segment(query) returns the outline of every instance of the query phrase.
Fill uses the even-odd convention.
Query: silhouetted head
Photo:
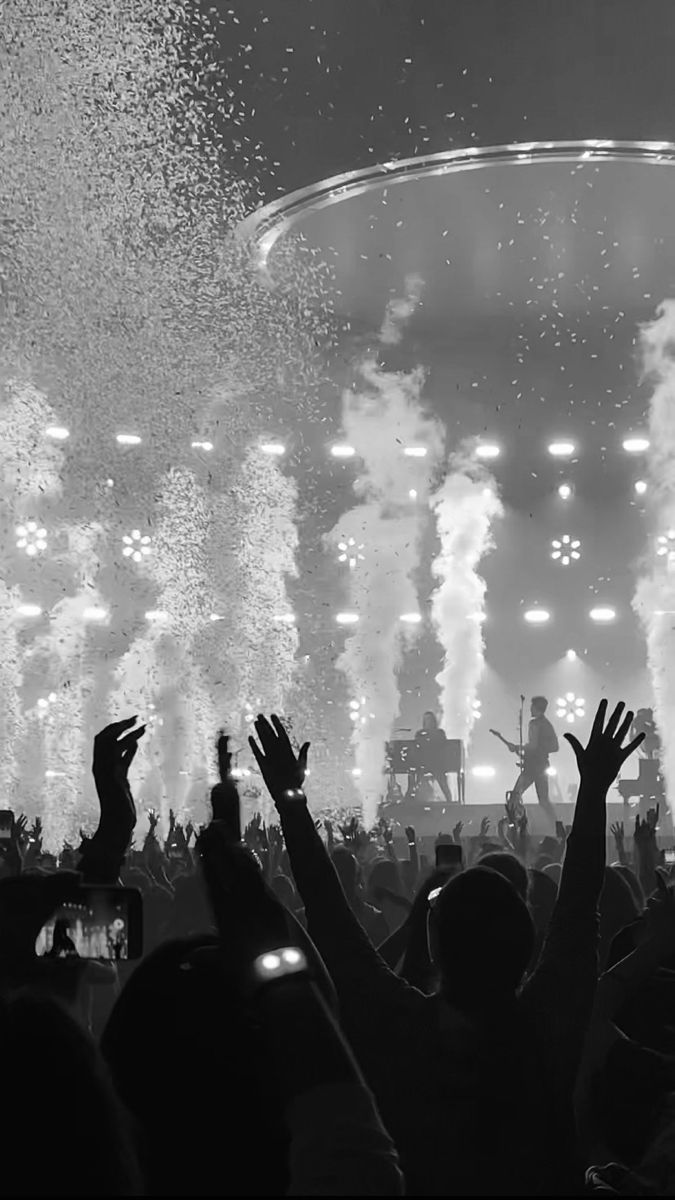
[[[359,868],[357,860],[353,853],[346,847],[339,846],[333,851],[332,858],[333,864],[336,870],[346,896],[350,899],[355,894],[358,880]]]
[[[281,1100],[254,1016],[240,994],[237,972],[231,979],[226,976],[228,956],[219,951],[217,939],[198,937],[166,943],[143,960],[122,990],[100,1041],[118,1090],[138,1123],[148,1195],[182,1196],[191,1195],[285,1195],[288,1189],[288,1139]],[[227,1120],[223,1121],[223,1106],[213,1100],[219,1093],[227,1104]],[[77,1176],[78,1163],[73,1157],[69,1168]],[[166,1140],[173,1129],[181,1143]],[[35,1075],[39,1083],[52,1076]]]
[[[534,943],[534,926],[526,904],[514,887],[503,874],[482,865],[452,877],[439,894],[429,913],[429,933],[431,954],[441,976],[441,992],[452,1005],[468,1013],[496,1008],[513,1000],[532,955]]]
[[[529,879],[526,867],[511,853],[498,851],[486,853],[480,857],[477,865],[495,870],[511,883],[522,900],[527,903],[528,895]]]
[[[104,1060],[91,1039],[68,1012],[51,999],[26,994],[0,999],[0,1046],[6,1102],[3,1112],[3,1134],[7,1150],[4,1156],[2,1192],[9,1195],[142,1195],[139,1169],[133,1148],[129,1120],[116,1096]]]
[[[435,714],[431,711],[426,711],[423,716],[422,728],[427,731],[431,731],[438,728],[438,722]]]
[[[548,706],[548,700],[542,696],[533,696],[531,702],[531,713],[532,717],[535,717],[544,715]]]

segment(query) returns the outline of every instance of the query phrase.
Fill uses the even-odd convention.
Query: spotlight
[[[413,625],[421,623],[422,618],[420,613],[415,612],[405,613],[400,616],[400,621],[407,624]]]
[[[151,553],[151,539],[149,535],[142,535],[139,529],[133,529],[130,535],[124,535],[122,539],[124,544],[123,552],[123,556],[127,558],[131,558],[134,562],[139,563]]]
[[[353,700],[349,702],[349,719],[356,724],[365,725],[369,719],[374,719],[374,713],[368,713],[365,708],[367,698],[363,697],[359,700]]]
[[[83,614],[83,619],[86,621],[100,622],[106,620],[108,615],[106,609],[99,606],[92,606],[84,609]]]
[[[572,498],[573,490],[570,484],[566,483],[561,483],[558,488],[558,494],[561,499],[566,500]]]
[[[404,447],[404,455],[415,458],[422,458],[426,457],[428,452],[426,447],[415,446]]]
[[[545,769],[545,773],[550,777],[557,777],[557,771],[556,767],[550,765]]]
[[[637,480],[634,484],[634,489],[637,495],[644,495],[647,490],[647,485],[646,481],[642,480]]]
[[[484,459],[496,459],[500,454],[500,448],[498,445],[490,443],[479,443],[476,448],[475,453],[477,458]]]
[[[491,779],[495,777],[496,771],[493,766],[485,765],[478,765],[472,768],[471,773],[474,778],[481,779]]]
[[[150,610],[145,612],[145,619],[153,623],[166,623],[169,619],[169,615],[166,611],[160,610]]]
[[[567,649],[565,656],[567,661],[572,662],[577,661],[578,657],[577,652],[573,649]]]
[[[70,436],[68,428],[57,426],[50,426],[45,429],[45,435],[51,439],[57,441],[66,441]]]
[[[354,447],[346,444],[336,444],[331,447],[330,453],[333,458],[345,459],[353,457],[355,453]]]
[[[416,500],[418,496],[418,493],[416,489],[410,489],[408,493],[409,498],[412,500]]]
[[[28,557],[34,557],[47,548],[47,532],[45,528],[39,526],[37,521],[31,520],[23,524],[16,527],[16,533],[17,539],[16,543],[17,549],[23,550]]]
[[[275,614],[274,619],[275,623],[284,624],[290,626],[295,624],[296,620],[295,614],[291,612]]]
[[[213,451],[214,447],[213,443],[209,441],[193,441],[191,444],[191,448],[196,449],[200,449],[206,452]]]
[[[629,437],[623,440],[623,449],[629,453],[641,453],[645,452],[649,449],[650,443],[648,439],[643,437]]]
[[[548,622],[550,618],[550,614],[546,609],[534,608],[536,609],[527,610],[524,614],[524,619],[531,624],[544,624]]]
[[[119,445],[135,446],[141,444],[142,439],[139,435],[120,433],[116,435],[116,440]]]
[[[675,561],[675,530],[671,529],[664,534],[658,536],[656,540],[656,554],[660,557],[667,557],[669,562]]]
[[[364,548],[364,544],[357,544],[352,536],[338,543],[338,548],[341,552],[338,557],[338,562],[344,563],[348,563],[350,569],[352,570],[356,568],[359,562],[365,561],[365,557],[361,552]]]
[[[358,614],[347,612],[336,613],[335,620],[337,624],[345,626],[356,624],[359,620]]]
[[[556,702],[557,707],[556,714],[559,719],[565,720],[568,724],[572,724],[577,720],[585,719],[585,700],[571,692],[567,692],[564,697],[559,697]]]
[[[17,615],[29,618],[34,618],[38,617],[42,614],[42,610],[39,605],[28,603],[22,603],[17,606],[16,611]]]
[[[285,453],[285,446],[280,443],[263,443],[260,447],[261,452],[271,456],[282,457]]]
[[[223,620],[223,616],[216,613],[211,613],[209,616],[209,620],[214,623]]]
[[[482,703],[480,699],[476,698],[472,703],[472,713],[474,720],[478,720],[482,718]]]
[[[574,539],[569,535],[563,535],[560,539],[556,539],[551,542],[552,549],[551,554],[551,558],[557,561],[560,560],[561,565],[566,566],[580,558],[580,550],[581,544],[578,539]]]
[[[589,616],[591,620],[597,623],[609,623],[615,620],[616,614],[615,610],[610,607],[605,607],[601,606],[595,608],[590,611]]]
[[[355,767],[351,769],[351,774],[355,779],[361,776],[362,772],[361,768]]]
[[[563,458],[571,457],[575,452],[575,443],[562,441],[549,444],[548,449],[549,453],[554,457]]]

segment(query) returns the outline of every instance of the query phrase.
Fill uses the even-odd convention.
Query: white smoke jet
[[[447,736],[460,739],[468,745],[475,718],[474,704],[484,666],[484,641],[482,629],[484,610],[485,584],[477,570],[481,559],[492,546],[491,524],[503,512],[494,481],[461,450],[451,461],[451,469],[443,484],[429,500],[436,517],[440,549],[432,565],[433,576],[439,581],[432,597],[432,620],[444,653],[443,668],[436,678],[439,685],[443,728]]]
[[[405,643],[410,643],[411,631],[401,624],[400,615],[418,609],[415,576],[420,560],[420,540],[424,525],[430,481],[442,449],[442,437],[437,423],[422,410],[420,398],[425,376],[421,367],[407,373],[385,372],[371,356],[360,364],[359,372],[366,386],[362,392],[346,391],[343,396],[343,427],[361,462],[361,473],[355,484],[356,495],[364,501],[342,517],[326,538],[331,545],[352,537],[363,549],[364,561],[349,573],[349,599],[360,620],[349,635],[337,664],[348,678],[352,700],[361,702],[352,737],[365,823],[372,824],[383,789],[384,745],[390,736],[401,703],[397,675]],[[401,341],[403,325],[410,318],[421,298],[422,280],[416,275],[407,280],[404,298],[389,303],[379,338],[382,344],[393,345]],[[422,456],[405,456],[405,447],[427,451]]]
[[[649,484],[648,496],[652,530],[655,536],[675,529],[675,299],[659,304],[656,320],[641,327],[642,378],[653,381],[654,387],[650,400],[649,426],[650,446],[648,454]],[[644,559],[642,574],[638,579],[633,606],[639,616],[646,635],[648,665],[653,689],[655,718],[663,746],[662,762],[669,806],[672,812],[675,801],[675,564],[668,555],[657,558],[653,541]]]

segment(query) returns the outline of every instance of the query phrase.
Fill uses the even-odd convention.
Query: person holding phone
[[[424,774],[430,775],[439,786],[445,800],[449,804],[454,801],[448,784],[446,767],[447,741],[446,734],[439,726],[435,714],[431,711],[426,711],[423,716],[422,728],[416,732],[415,739],[417,744],[419,769]]]

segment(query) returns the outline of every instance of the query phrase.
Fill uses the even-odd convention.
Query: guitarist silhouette
[[[539,804],[548,817],[553,828],[555,828],[556,814],[549,797],[549,788],[547,772],[549,765],[549,755],[558,751],[559,747],[557,735],[552,725],[545,715],[548,705],[547,699],[542,696],[534,696],[531,702],[531,717],[528,730],[528,741],[524,747],[521,760],[519,746],[509,742],[497,731],[491,730],[508,748],[511,752],[519,755],[520,773],[513,790],[513,797],[521,800],[525,792],[534,784]]]

